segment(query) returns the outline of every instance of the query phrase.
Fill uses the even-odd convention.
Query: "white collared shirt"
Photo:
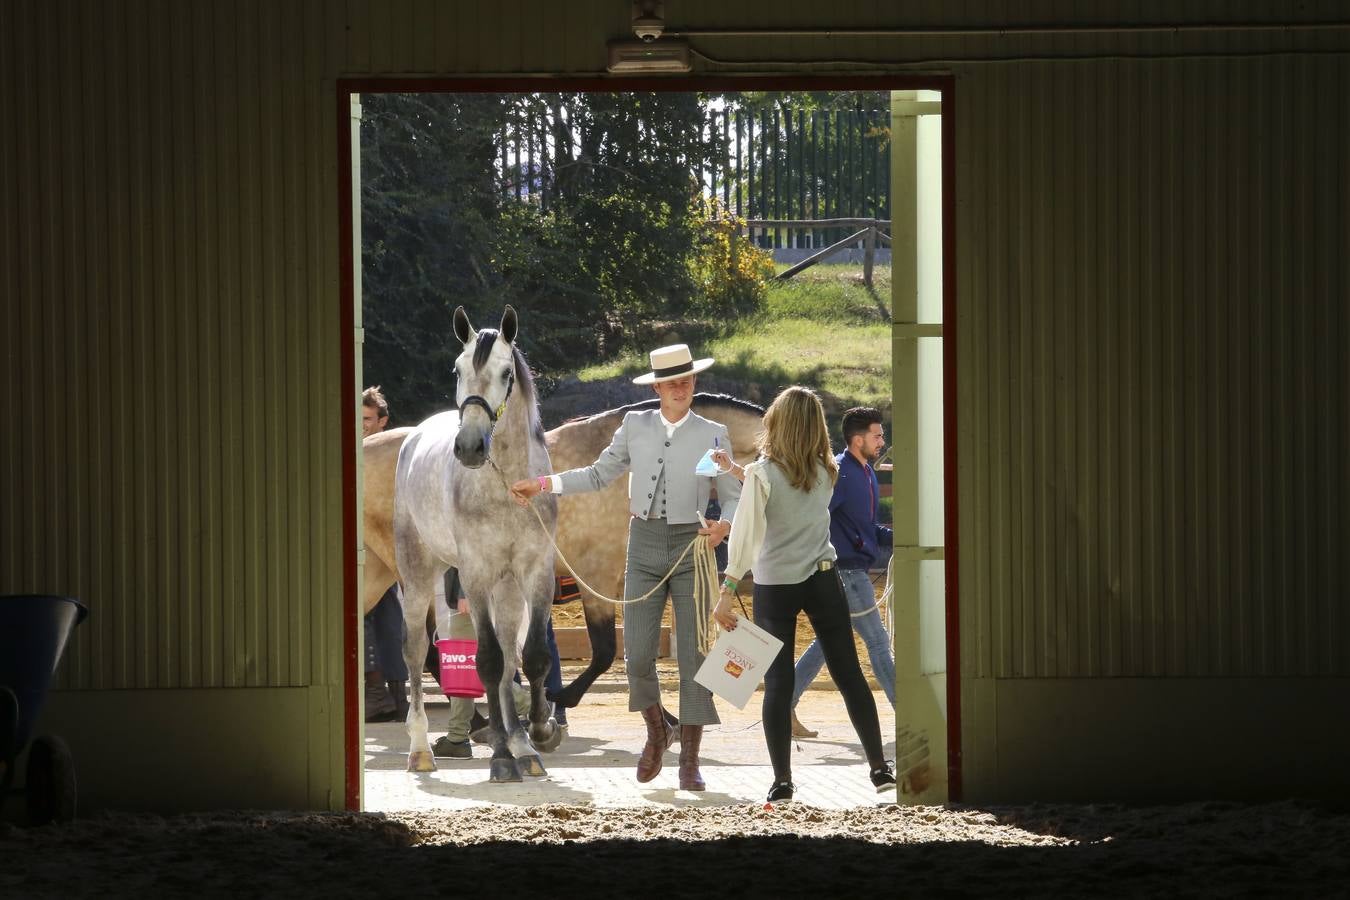
[[[689,419],[690,413],[688,409],[685,414],[679,421],[672,423],[665,418],[664,413],[661,414],[662,423],[665,427],[667,438],[673,437],[675,431]]]

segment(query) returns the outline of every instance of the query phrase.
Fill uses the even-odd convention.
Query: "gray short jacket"
[[[731,450],[726,426],[691,413],[668,441],[665,426],[659,410],[628,412],[609,445],[592,465],[559,473],[563,494],[600,490],[631,468],[630,512],[638,518],[661,517],[661,507],[655,493],[663,485],[666,493],[666,520],[673,524],[698,523],[698,514],[706,510],[714,477],[695,475],[695,466],[706,451],[714,447],[714,438],[718,439],[722,448]],[[723,520],[730,521],[734,515],[741,488],[740,482],[728,473],[715,478]]]

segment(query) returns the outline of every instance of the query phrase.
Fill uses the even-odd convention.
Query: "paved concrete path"
[[[709,789],[703,793],[677,790],[678,743],[665,756],[665,767],[655,780],[643,786],[633,776],[646,731],[638,714],[627,711],[627,691],[601,689],[590,692],[579,707],[569,712],[569,734],[556,752],[542,756],[549,775],[500,786],[488,781],[489,748],[475,745],[473,760],[438,759],[436,773],[416,774],[405,772],[408,739],[402,723],[365,725],[365,805],[366,810],[457,809],[495,805],[588,804],[604,807],[737,805],[762,802],[773,779],[760,722],[761,691],[741,711],[718,699],[722,725],[707,727],[703,741],[701,768]],[[868,780],[866,762],[839,695],[831,690],[810,690],[804,696],[797,711],[804,724],[819,731],[818,738],[794,740],[793,773],[799,802],[823,808],[851,808],[895,801],[894,791],[878,795]],[[429,678],[423,690],[433,739],[443,733],[449,704]],[[874,692],[888,758],[894,757],[894,717],[883,693]]]

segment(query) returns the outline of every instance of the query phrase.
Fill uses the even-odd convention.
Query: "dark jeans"
[[[396,585],[390,587],[378,603],[364,618],[364,628],[366,648],[365,672],[380,670],[386,681],[408,681],[408,673],[403,651],[405,628],[402,608]]]
[[[861,669],[854,644],[847,602],[836,569],[815,573],[801,583],[787,585],[754,584],[754,622],[784,643],[766,674],[762,716],[767,746],[776,781],[791,781],[791,736],[790,717],[794,680],[793,654],[798,613],[805,612],[816,634],[829,672],[842,694],[846,708],[870,765],[875,768],[885,762],[876,706]]]

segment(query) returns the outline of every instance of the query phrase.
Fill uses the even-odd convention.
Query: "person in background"
[[[365,615],[363,623],[365,643],[365,722],[372,723],[405,720],[409,706],[407,691],[408,671],[403,657],[404,621],[398,585],[390,587],[371,611]],[[389,421],[388,405],[378,385],[366,389],[362,395],[362,427],[363,438],[384,431]]]
[[[462,697],[450,697],[446,734],[435,741],[432,748],[435,757],[465,759],[473,758],[471,738],[476,736],[483,743],[489,739],[486,732],[487,719],[476,712],[474,699]],[[449,610],[444,634],[441,635],[438,621],[438,638],[476,640],[477,636],[460,583],[457,570],[452,568],[448,570],[442,580],[444,587],[444,598]],[[516,715],[522,719],[528,716],[531,702],[530,692],[520,684],[518,672],[511,686]]]
[[[705,453],[719,446],[730,446],[727,427],[691,412],[697,373],[713,365],[714,359],[694,360],[687,344],[676,344],[650,352],[652,371],[634,379],[634,384],[651,385],[660,400],[659,409],[628,411],[610,444],[593,464],[556,475],[518,481],[510,489],[522,505],[541,492],[568,493],[601,490],[625,472],[631,470],[629,535],[625,573],[625,598],[631,600],[656,589],[652,596],[624,607],[624,650],[630,690],[629,709],[641,713],[648,737],[640,756],[635,777],[641,784],[653,780],[663,767],[663,755],[677,736],[665,719],[656,665],[661,619],[669,596],[673,605],[679,678],[680,759],[678,784],[682,790],[704,791],[698,756],[704,726],[720,722],[710,691],[694,680],[703,658],[698,652],[698,624],[695,620],[693,553],[687,555],[664,585],[662,581],[697,534],[708,534],[714,549],[727,535],[740,493],[740,483],[729,475],[705,476],[694,471]],[[707,506],[715,480],[723,518],[703,525],[699,520]]]
[[[745,572],[754,570],[753,614],[755,623],[784,643],[766,672],[762,719],[774,780],[766,798],[771,802],[792,799],[790,712],[794,680],[792,660],[798,613],[805,612],[817,635],[826,664],[839,689],[870,766],[869,777],[878,793],[895,787],[892,765],[885,759],[876,707],[856,654],[844,590],[835,566],[836,554],[830,540],[829,506],[838,474],[819,397],[804,387],[791,386],[779,394],[766,412],[759,459],[745,468],[744,495],[733,517],[727,570],[713,618],[728,632],[737,628],[738,615],[732,611],[732,595]]]
[[[844,412],[841,426],[847,449],[834,457],[840,471],[830,502],[830,540],[836,551],[839,574],[848,603],[852,626],[864,643],[874,673],[893,709],[895,702],[895,667],[891,641],[876,603],[874,588],[868,573],[883,549],[893,547],[893,530],[878,523],[879,483],[873,467],[886,445],[881,411],[870,407],[855,407]],[[816,737],[818,733],[803,726],[795,714],[799,699],[818,674],[824,660],[819,638],[808,646],[796,663],[792,710],[792,725],[794,737]]]

